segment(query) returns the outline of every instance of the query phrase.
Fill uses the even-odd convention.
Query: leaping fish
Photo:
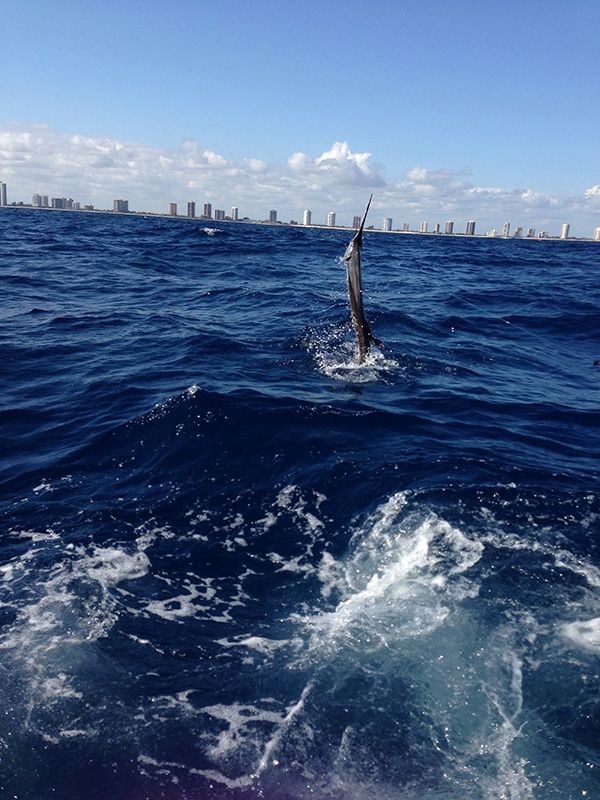
[[[359,355],[358,362],[363,364],[365,356],[369,351],[371,342],[379,347],[381,342],[373,336],[364,314],[360,254],[362,243],[362,233],[373,195],[371,194],[359,228],[347,247],[343,259],[346,265],[347,278],[353,324],[357,336]]]

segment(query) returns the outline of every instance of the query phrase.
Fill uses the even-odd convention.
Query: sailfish
[[[380,346],[381,342],[374,337],[364,314],[360,254],[362,243],[362,233],[373,195],[371,194],[359,228],[350,242],[343,258],[346,265],[347,279],[350,301],[352,319],[358,342],[358,363],[363,363],[366,355],[369,351],[371,343]]]

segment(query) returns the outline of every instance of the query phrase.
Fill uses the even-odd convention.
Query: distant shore
[[[144,211],[125,211],[121,212],[110,209],[69,209],[35,206],[21,203],[0,206],[0,211],[7,210],[28,210],[44,212],[56,212],[88,214],[102,214],[114,216],[123,216],[179,220],[200,223],[227,224],[246,224],[261,225],[273,227],[285,227],[343,231],[350,232],[356,229],[350,226],[319,224],[312,223],[307,225],[297,222],[288,222],[251,219],[246,217],[236,220],[230,218],[219,220],[210,217],[200,216],[190,217],[183,215]],[[550,241],[593,242],[600,241],[590,237],[566,237],[548,235],[526,236],[516,236],[491,235],[487,233],[477,233],[471,234],[456,232],[451,233],[431,231],[424,232],[419,230],[386,230],[369,226],[364,230],[373,233],[431,237],[503,240],[526,241]]]

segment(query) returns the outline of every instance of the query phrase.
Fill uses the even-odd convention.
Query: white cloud
[[[288,160],[288,167],[297,180],[304,181],[307,186],[312,186],[315,182],[327,185],[366,187],[371,188],[384,185],[385,181],[378,171],[369,165],[370,153],[352,153],[347,142],[335,142],[329,151],[324,152],[319,158],[313,158],[306,154],[299,152],[294,153]]]
[[[325,222],[328,210],[336,210],[339,223],[349,225],[354,214],[362,213],[368,193],[375,192],[370,222],[377,227],[382,216],[393,216],[396,228],[406,220],[414,230],[425,220],[432,226],[453,218],[456,230],[462,230],[466,219],[476,219],[479,233],[508,221],[512,224],[558,232],[562,222],[570,222],[573,235],[590,236],[600,223],[600,185],[595,185],[576,196],[563,198],[531,189],[476,186],[468,168],[457,171],[444,168],[435,171],[416,164],[398,181],[385,181],[382,167],[373,163],[371,152],[354,153],[347,142],[334,142],[330,149],[315,157],[303,152],[292,153],[284,164],[269,164],[251,156],[233,161],[187,137],[173,150],[110,138],[63,133],[44,125],[13,125],[0,129],[0,179],[8,184],[9,201],[29,202],[32,193],[71,197],[99,208],[111,208],[114,197],[128,198],[132,210],[166,212],[168,201],[210,203],[216,208],[239,207],[241,215],[266,219],[270,208],[277,208],[280,220],[301,219],[303,208],[312,208],[314,222]]]

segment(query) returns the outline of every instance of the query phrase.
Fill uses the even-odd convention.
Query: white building
[[[175,202],[169,202],[168,207],[168,212],[169,216],[177,216],[177,203]]]
[[[570,225],[568,223],[564,223],[561,228],[561,232],[560,237],[562,239],[567,239],[569,236]]]
[[[195,209],[195,202],[190,200],[187,204],[187,217],[190,218],[194,218],[196,214]]]
[[[328,216],[327,225],[331,227],[335,227],[336,223],[336,213],[332,211],[328,213]]]
[[[506,221],[503,225],[502,233],[502,237],[506,239],[509,235],[510,231],[510,223]]]
[[[454,225],[453,221],[447,221],[445,227],[445,233],[451,235],[449,234],[453,234],[453,225]]]
[[[466,235],[474,236],[475,232],[475,221],[471,220],[466,223]]]
[[[596,227],[594,233],[594,240],[596,241],[600,241],[600,227]]]
[[[428,231],[428,223],[425,221],[421,223],[420,228],[420,233],[427,233]]]
[[[392,229],[392,224],[393,220],[389,217],[384,217],[386,218],[383,218],[382,230],[385,231],[391,231]]]
[[[238,207],[233,206],[231,210],[231,219],[234,221],[238,221],[239,217],[239,212]]]
[[[5,182],[0,182],[0,207],[8,205],[7,200],[7,186]]]
[[[303,223],[306,227],[307,226],[311,225],[311,221],[312,217],[311,211],[309,209],[305,209],[303,215]]]

